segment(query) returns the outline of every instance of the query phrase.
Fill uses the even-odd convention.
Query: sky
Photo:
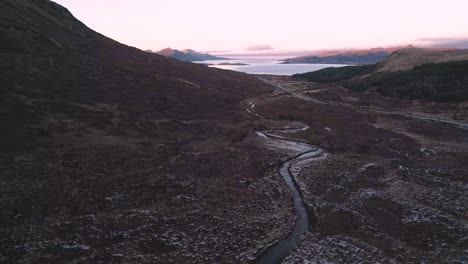
[[[177,49],[191,49],[219,54],[280,53],[300,53],[304,51],[401,46],[410,44],[422,46],[453,47],[468,47],[468,0],[351,0],[196,0],[54,0],[66,7],[79,19],[93,29],[118,41],[145,50],[150,49],[155,51],[169,47]]]

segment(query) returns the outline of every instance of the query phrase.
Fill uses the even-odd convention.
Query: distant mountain
[[[333,82],[339,82],[346,88],[353,91],[376,91],[382,95],[407,99],[422,99],[440,101],[463,101],[468,100],[468,50],[430,50],[411,47],[394,52],[387,58],[378,63],[370,65],[354,66],[335,68],[328,68],[313,72],[295,75],[295,77],[304,78],[311,81],[324,83]]]
[[[315,55],[304,56],[282,60],[284,64],[296,64],[300,63],[319,64],[353,64],[360,65],[373,64],[378,62],[386,58],[393,52],[400,48],[373,48],[375,49],[361,50],[337,51],[327,52]]]
[[[154,53],[168,57],[174,58],[183,61],[194,61],[215,60],[228,60],[228,58],[224,58],[215,56],[209,54],[197,52],[193,50],[189,49],[187,49],[180,51],[176,49],[167,48]]]

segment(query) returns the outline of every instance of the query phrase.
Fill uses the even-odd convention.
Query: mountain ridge
[[[421,99],[441,101],[461,101],[468,100],[467,80],[468,78],[468,50],[434,50],[409,47],[411,48],[401,49],[394,52],[387,58],[375,64],[356,66],[350,66],[338,68],[328,68],[313,72],[295,75],[295,77],[304,78],[311,81],[323,83],[336,82],[342,83],[344,87],[354,91],[365,91],[374,90],[385,96],[390,96],[408,99]]]
[[[185,49],[180,51],[180,50],[170,48],[166,48],[159,51],[155,52],[154,53],[168,57],[169,57],[183,61],[195,61],[216,60],[230,60],[227,58],[219,57],[211,55],[207,53],[203,53],[197,52],[191,49]]]
[[[409,70],[415,67],[423,64],[432,63],[440,63],[458,61],[464,60],[468,60],[468,50],[464,49],[432,49],[412,47],[408,47],[406,48],[397,50],[393,53],[387,58],[377,63],[377,72],[395,71],[404,70]]]
[[[336,51],[331,51],[323,52],[318,54],[302,56],[293,58],[284,59],[282,63],[289,64],[303,63],[318,64],[355,64],[359,65],[372,64],[377,62],[389,56],[393,52],[401,48],[402,47],[394,47],[392,48],[383,48],[361,49],[350,50]]]

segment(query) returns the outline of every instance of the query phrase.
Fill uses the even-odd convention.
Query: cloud
[[[427,38],[422,38],[414,40],[415,44],[418,45],[427,46],[435,48],[468,48],[468,37],[429,37]]]
[[[249,46],[244,49],[247,51],[263,51],[274,50],[274,49],[271,45],[265,44],[261,44],[259,45],[255,45]]]

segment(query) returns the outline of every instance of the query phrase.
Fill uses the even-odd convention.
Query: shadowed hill
[[[149,53],[119,43],[89,29],[62,6],[48,0],[1,0],[0,6],[0,179],[2,183],[0,190],[0,263],[57,263],[74,262],[91,263],[104,262],[171,263],[208,257],[216,262],[224,262],[252,249],[260,236],[244,229],[255,226],[231,228],[226,215],[213,216],[212,208],[221,211],[228,208],[239,213],[246,209],[246,201],[263,201],[260,197],[271,196],[265,188],[247,189],[235,185],[247,182],[262,186],[268,185],[263,178],[262,154],[242,140],[253,130],[241,101],[271,89],[256,78],[246,74],[210,68]],[[223,238],[219,248],[199,249],[200,236],[215,241],[227,233],[233,239]],[[263,216],[265,210],[228,216],[233,222],[242,223],[252,221],[245,218]],[[177,253],[167,237],[169,231],[171,236],[186,236],[184,242],[177,241]],[[219,226],[224,232],[201,231],[207,223]],[[270,231],[262,221],[257,221],[259,230]],[[275,212],[271,204],[266,201],[261,207]],[[187,229],[187,222],[201,228]],[[244,257],[252,257],[252,251]]]
[[[463,101],[468,100],[468,61],[456,61],[445,63],[430,63],[421,65],[405,71],[378,72],[364,78],[356,78],[345,81],[344,86],[350,90],[359,91],[374,89],[381,94],[385,96],[396,97],[407,99],[422,99],[440,101]]]
[[[321,64],[348,64],[361,65],[374,64],[386,58],[393,52],[399,48],[373,48],[375,49],[363,50],[356,50],[337,52],[328,52],[320,54],[308,56],[304,56],[293,58],[285,59],[283,63],[288,64],[302,63]]]
[[[49,113],[67,112],[74,115],[80,108],[75,104],[93,105],[97,102],[116,105],[119,111],[133,115],[155,115],[160,116],[175,115],[181,118],[205,117],[212,115],[213,110],[224,112],[247,96],[256,93],[256,87],[263,86],[256,79],[245,74],[212,69],[201,65],[180,62],[176,60],[145,52],[118,43],[91,30],[74,18],[68,10],[52,2],[43,0],[0,1],[1,18],[0,20],[2,88],[2,101],[3,115],[2,127],[12,119],[16,119],[15,123],[22,123],[21,118],[37,118],[46,108]],[[6,131],[2,129],[2,144],[16,144],[5,136]],[[9,135],[18,136],[18,128],[14,128]],[[23,116],[17,114],[23,112]]]
[[[468,100],[468,59],[468,54],[467,50],[458,50],[438,51],[410,48],[394,52],[390,57],[374,65],[357,66],[353,66],[338,68],[328,68],[313,72],[295,75],[298,78],[303,78],[311,81],[324,83],[331,82],[341,82],[345,88],[355,91],[361,91],[374,90],[385,96],[389,96],[410,99],[423,99],[441,101],[461,101]]]
[[[294,75],[294,77],[308,79],[308,80],[320,83],[337,82],[349,79],[356,76],[360,76],[371,73],[375,70],[375,65],[365,65],[361,66],[348,66],[336,68],[332,67],[322,69],[317,71]]]
[[[385,72],[394,71],[409,70],[419,65],[430,63],[442,63],[455,61],[468,60],[468,50],[434,50],[418,48],[407,48],[405,49],[397,50],[389,57],[381,61],[377,65],[376,72]]]

